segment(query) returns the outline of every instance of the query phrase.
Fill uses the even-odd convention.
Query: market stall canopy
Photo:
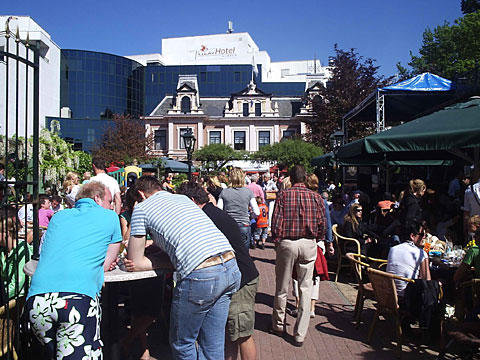
[[[376,156],[360,156],[341,160],[337,158],[337,162],[338,166],[382,166],[386,165],[397,166],[451,166],[454,162],[450,160],[426,160],[422,159],[400,160],[387,160],[382,156]],[[311,166],[328,167],[333,167],[335,163],[335,158],[334,153],[330,152],[321,156],[313,158],[311,161]]]
[[[164,157],[163,157],[159,159],[158,164],[165,169],[166,172],[179,173],[188,173],[189,169],[188,168],[188,164],[171,159]],[[194,172],[198,171],[196,167],[192,166],[190,171]]]
[[[387,122],[404,122],[409,121],[423,114],[432,109],[438,109],[438,107],[451,101],[455,98],[455,93],[451,81],[427,72],[410,79],[383,88],[379,88],[373,92],[357,106],[344,116],[343,122],[358,121],[376,121],[379,110],[378,97],[383,95],[383,105],[385,120]]]
[[[463,158],[468,161],[474,162],[465,155],[466,150],[480,147],[480,98],[476,97],[466,102],[457,104],[407,123],[353,142],[340,147],[337,155],[340,160],[345,161],[349,159],[368,156],[379,159],[392,160],[417,160],[421,159],[432,160],[443,160]]]

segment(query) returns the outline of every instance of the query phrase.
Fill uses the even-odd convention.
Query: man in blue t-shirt
[[[101,318],[99,295],[104,279],[104,271],[108,271],[116,259],[122,239],[118,217],[111,207],[112,196],[109,190],[102,183],[92,182],[83,186],[77,195],[74,208],[61,211],[52,217],[43,243],[41,256],[29,291],[25,310],[28,315],[34,334],[46,348],[52,358],[61,358],[66,357],[70,359],[101,358],[100,322]]]

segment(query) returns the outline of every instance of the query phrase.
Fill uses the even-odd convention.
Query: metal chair
[[[374,300],[375,298],[373,290],[371,283],[365,281],[363,276],[366,269],[370,267],[378,268],[387,264],[387,260],[370,258],[366,256],[359,254],[347,253],[346,256],[350,261],[358,284],[358,290],[357,294],[355,307],[354,312],[354,318],[358,328],[360,324],[361,320],[361,316],[365,299],[369,299]]]
[[[372,339],[377,319],[382,314],[389,314],[393,315],[395,322],[395,326],[397,337],[397,345],[401,354],[402,349],[402,338],[401,340],[402,333],[399,310],[397,293],[394,281],[396,279],[414,283],[414,280],[402,277],[369,267],[367,270],[369,278],[371,282],[375,298],[377,302],[377,309],[368,334],[368,343]]]
[[[338,259],[338,263],[336,273],[335,282],[337,282],[341,268],[349,267],[351,266],[350,262],[346,264],[342,263],[344,259],[348,260],[346,255],[345,248],[345,244],[349,242],[354,244],[357,251],[353,254],[361,255],[361,248],[360,244],[358,240],[352,238],[348,238],[338,234],[337,230],[338,224],[334,224],[332,227],[332,231],[337,248]]]

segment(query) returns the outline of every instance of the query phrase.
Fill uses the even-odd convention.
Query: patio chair
[[[368,335],[368,343],[372,339],[376,323],[379,316],[380,315],[390,314],[394,316],[398,350],[402,353],[402,338],[401,340],[402,332],[397,293],[394,281],[396,279],[402,280],[408,282],[414,282],[414,280],[402,277],[369,267],[367,270],[369,278],[371,282],[375,298],[377,302],[377,308]]]
[[[341,268],[349,267],[351,266],[350,262],[345,264],[342,260],[348,260],[346,255],[345,248],[345,244],[349,242],[353,244],[357,251],[354,253],[359,255],[361,253],[361,249],[359,241],[355,239],[351,238],[345,237],[339,234],[337,230],[338,224],[334,224],[332,227],[332,231],[337,248],[338,259],[338,263],[336,273],[335,282],[337,282]]]
[[[18,309],[22,309],[24,302],[25,298],[23,297],[16,299],[12,299],[6,304],[0,307],[0,342],[1,346],[0,351],[0,357],[4,356],[10,352],[13,359],[17,360],[18,358],[14,345],[15,328],[16,310]]]
[[[369,299],[373,300],[375,299],[372,286],[370,282],[365,281],[364,276],[366,269],[370,267],[378,268],[384,265],[388,262],[386,260],[370,258],[366,256],[359,254],[347,253],[346,256],[350,261],[358,284],[358,289],[355,306],[354,313],[354,319],[358,327],[361,321],[361,316],[365,299]]]

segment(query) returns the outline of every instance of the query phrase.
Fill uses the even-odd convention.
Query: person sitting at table
[[[7,252],[2,251],[0,255],[0,273],[3,284],[3,288],[8,290],[8,299],[17,298],[24,295],[28,280],[23,272],[23,268],[28,254],[28,259],[34,251],[31,244],[33,240],[32,231],[28,231],[25,235],[27,241],[26,245],[24,239],[19,239],[17,244],[16,237],[17,230],[15,225],[16,219],[16,212],[14,208],[7,208],[6,213],[3,209],[0,212],[0,246],[6,248]]]
[[[474,271],[473,278],[480,278],[480,248],[477,243],[480,241],[480,228],[475,226],[475,218],[479,217],[478,215],[474,215],[467,221],[470,225],[469,233],[473,228],[475,228],[475,232],[472,240],[475,241],[475,244],[469,247],[464,257],[462,262],[459,267],[456,271],[454,277],[454,281],[458,283],[464,282],[472,279],[472,275],[471,268],[474,267]]]
[[[102,358],[102,344],[99,331],[101,319],[100,303],[99,298],[104,279],[104,271],[108,271],[116,261],[122,239],[118,217],[111,207],[112,196],[109,190],[102,183],[92,182],[82,186],[77,196],[74,208],[61,211],[53,217],[46,233],[42,251],[28,294],[25,309],[32,330],[36,337],[45,348],[51,358],[91,359]]]
[[[423,245],[425,234],[425,230],[421,221],[415,220],[411,220],[406,230],[409,234],[409,240],[401,244],[394,246],[389,250],[386,271],[399,276],[410,279],[418,279],[431,280],[428,255],[423,249]],[[399,301],[403,297],[407,286],[407,282],[395,279],[395,284]]]
[[[361,253],[365,255],[370,254],[370,248],[373,244],[373,238],[370,234],[366,223],[362,221],[362,217],[363,209],[362,205],[358,203],[353,203],[350,207],[348,212],[345,216],[343,225],[341,229],[340,235],[348,238],[352,238],[358,240],[360,244],[361,248]],[[357,250],[355,246],[352,242],[345,243],[345,252],[356,252]]]

